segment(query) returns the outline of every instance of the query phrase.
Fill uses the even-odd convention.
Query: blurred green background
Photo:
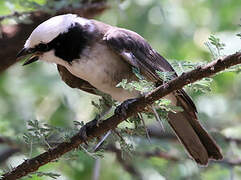
[[[204,44],[212,33],[226,45],[222,52],[225,56],[241,49],[241,40],[236,34],[240,33],[241,1],[237,0],[127,0],[107,1],[112,7],[96,18],[109,24],[133,30],[141,35],[161,54],[170,61],[177,60],[182,60],[194,62],[209,61],[213,58],[208,49]],[[82,92],[76,89],[72,89],[62,82],[57,72],[56,65],[39,62],[22,68],[22,61],[12,66],[6,71],[0,74],[0,135],[6,137],[20,144],[23,142],[23,136],[27,131],[27,121],[36,119],[42,123],[46,123],[58,127],[74,127],[74,121],[82,121],[86,122],[95,116],[96,110],[90,101],[97,101],[98,97]],[[208,130],[217,140],[223,151],[224,157],[230,160],[241,160],[241,81],[241,75],[237,72],[226,72],[215,76],[211,86],[212,91],[207,93],[195,92],[188,88],[188,93],[193,97],[198,109],[200,120]],[[139,155],[133,155],[128,161],[139,170],[144,179],[149,180],[176,179],[235,180],[241,179],[241,164],[234,166],[224,163],[211,162],[208,167],[200,167],[187,157],[181,145],[167,139],[154,139],[150,144],[145,137],[138,138],[125,137],[134,144],[135,150],[152,151],[157,147],[162,150],[178,156],[181,160],[177,162],[155,157],[149,158]],[[49,172],[61,174],[57,179],[63,180],[81,179],[85,180],[92,179],[94,167],[100,165],[100,180],[118,179],[122,180],[135,179],[130,173],[126,172],[116,158],[115,153],[103,152],[104,157],[98,161],[83,151],[79,150],[68,156],[60,158],[58,162],[51,163],[40,168],[40,172]],[[44,8],[51,1],[43,0],[0,0],[0,15],[10,14],[14,11],[33,11],[40,7]],[[26,144],[23,151],[12,156],[4,163],[0,164],[3,172],[21,163],[25,159],[43,152],[43,148],[33,146],[31,151],[30,146]],[[53,5],[62,7],[71,3],[77,6],[79,1],[75,0],[70,1],[61,0]],[[16,19],[5,19],[1,25],[17,23]],[[37,180],[50,178],[33,175],[31,179]],[[4,144],[0,144],[0,153],[9,147]],[[230,137],[235,138],[240,141],[225,141]]]

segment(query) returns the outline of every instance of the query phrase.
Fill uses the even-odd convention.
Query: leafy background
[[[135,31],[141,35],[162,55],[175,64],[177,69],[183,66],[181,62],[186,61],[194,63],[212,61],[214,54],[208,50],[216,47],[209,45],[209,49],[205,44],[210,36],[214,35],[225,45],[220,55],[227,55],[240,50],[241,39],[236,35],[240,32],[241,2],[237,0],[198,0],[194,1],[188,0],[127,0],[123,1],[109,1],[111,8],[95,18],[109,24],[126,28]],[[19,62],[0,75],[0,130],[1,136],[8,137],[21,147],[21,153],[17,153],[1,165],[1,171],[5,172],[19,164],[25,159],[36,155],[44,151],[43,146],[38,146],[45,135],[51,136],[55,133],[49,134],[48,128],[52,131],[57,127],[55,131],[63,134],[58,138],[62,140],[73,133],[76,122],[86,122],[95,117],[97,111],[90,101],[98,102],[98,97],[70,88],[61,81],[54,65],[40,62],[24,67]],[[187,91],[193,97],[198,109],[200,121],[212,134],[216,138],[222,149],[225,157],[232,160],[241,160],[240,144],[235,141],[226,141],[225,138],[231,138],[241,139],[241,76],[238,68],[216,75],[203,91],[188,87]],[[157,157],[147,158],[140,154],[136,155],[132,152],[123,158],[137,168],[144,178],[149,180],[164,179],[203,179],[207,180],[220,179],[241,179],[241,165],[233,166],[223,163],[211,162],[208,167],[200,167],[187,157],[181,145],[167,139],[155,138],[150,142],[144,137],[125,136],[126,141],[134,146],[134,151],[153,151],[158,148],[165,152],[173,154],[180,158],[180,162],[170,161]],[[116,154],[105,151],[100,156],[80,149],[68,154],[57,161],[41,167],[39,173],[23,179],[51,179],[51,176],[60,179],[91,179],[96,165],[100,164],[100,179],[134,179],[132,175],[124,170],[120,163],[116,159]],[[37,0],[2,0],[0,4],[0,15],[7,15],[17,11],[22,12],[40,9],[48,10],[52,7],[58,9],[67,5],[80,6],[79,1],[75,0],[70,1],[64,0],[57,1]],[[39,129],[35,131],[33,127],[38,127],[46,123],[50,126],[43,132],[39,136],[36,140],[28,134],[32,132],[36,133]],[[4,24],[17,23],[22,20],[13,17],[0,22]],[[5,151],[9,146],[0,143],[0,153]],[[38,120],[39,124],[31,124],[30,121]],[[127,123],[123,123],[120,127],[131,126]],[[152,119],[146,124],[155,124]]]

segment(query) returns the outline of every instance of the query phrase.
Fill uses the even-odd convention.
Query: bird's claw
[[[126,100],[118,106],[117,107],[115,110],[115,114],[117,115],[126,116],[127,114],[126,110],[128,109],[129,105],[137,100],[136,98],[132,99],[128,99]]]
[[[88,144],[87,143],[88,137],[86,131],[86,127],[84,124],[84,127],[83,125],[79,131],[79,135],[80,137],[87,146]]]

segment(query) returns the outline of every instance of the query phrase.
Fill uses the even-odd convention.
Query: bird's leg
[[[93,150],[95,153],[98,149],[99,150],[100,147],[106,139],[111,133],[111,130],[109,130],[101,139],[98,143],[94,148]]]
[[[84,127],[83,125],[79,131],[79,135],[80,137],[87,146],[88,144],[87,142],[88,138],[86,131],[86,125],[84,125]]]
[[[115,110],[115,114],[121,116],[126,116],[127,115],[126,111],[131,103],[135,102],[136,100],[137,102],[137,98],[132,98],[134,99],[128,99],[123,102],[118,106],[117,107]]]
[[[138,113],[138,116],[140,120],[141,120],[145,130],[147,138],[151,144],[151,139],[147,128],[143,117],[141,113]]]
[[[165,132],[165,129],[163,124],[159,116],[159,114],[158,114],[154,105],[152,105],[150,106],[154,114],[156,120],[159,124],[161,128],[162,131]]]
[[[98,104],[97,108],[100,112],[99,115],[96,116],[95,120],[97,120],[97,127],[100,122],[101,124],[101,122],[106,115],[111,111],[113,104],[114,106],[114,101],[111,96],[97,90],[96,89],[96,94],[102,97],[103,98],[99,99],[99,106]]]
[[[99,123],[101,123],[102,120],[103,122],[103,118],[108,114],[109,114],[112,108],[112,106],[109,102],[108,100],[110,100],[105,98],[105,97],[102,97],[105,109],[103,109],[103,112],[95,118],[97,121],[97,127]],[[111,133],[111,130],[109,130],[101,139],[94,148],[93,150],[94,152],[97,151],[102,144]]]
[[[115,114],[124,115],[126,115],[126,109],[127,109],[129,104],[136,101],[136,99],[129,99],[125,101],[115,109]],[[109,130],[103,137],[96,146],[95,145],[94,151],[97,151],[98,149],[106,139],[111,133],[111,130]],[[111,109],[111,106],[107,111],[103,111],[105,112],[101,114],[98,120],[98,121],[102,120],[103,117],[107,114],[108,114]]]
[[[97,122],[97,127],[99,123],[102,123],[100,122],[104,120],[103,119],[108,113],[109,115],[110,110],[111,112],[112,107],[110,107],[106,110],[103,111],[105,112],[103,112],[96,118]],[[102,144],[111,133],[111,130],[109,130],[101,139],[94,148],[93,150],[94,152],[97,151]]]

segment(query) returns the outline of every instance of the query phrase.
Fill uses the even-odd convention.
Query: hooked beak
[[[27,57],[27,61],[22,65],[24,66],[28,64],[32,63],[38,60],[39,58],[40,57],[36,54],[33,53],[36,52],[32,49],[23,48],[21,51],[19,51],[16,57],[18,58],[24,56],[32,54],[31,55],[28,59]]]

